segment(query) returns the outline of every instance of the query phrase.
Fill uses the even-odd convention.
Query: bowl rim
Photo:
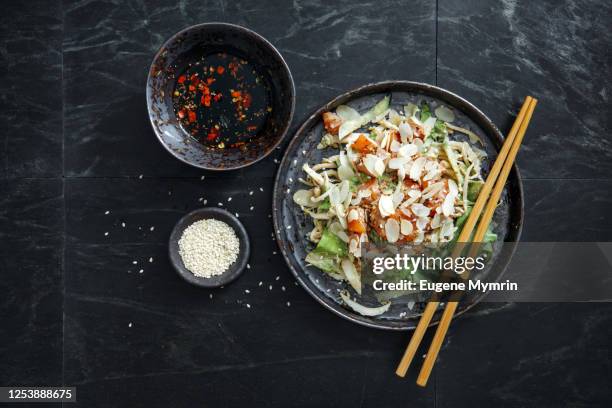
[[[291,127],[295,111],[296,101],[296,92],[294,80],[289,66],[277,48],[269,41],[264,37],[256,32],[246,27],[231,23],[215,21],[197,24],[185,27],[168,38],[160,47],[155,54],[149,66],[145,87],[146,93],[147,112],[151,126],[156,137],[165,150],[182,162],[199,169],[218,172],[235,170],[244,168],[254,164],[262,160],[271,154],[287,136]],[[179,155],[167,146],[162,139],[155,127],[151,113],[151,98],[149,88],[149,84],[151,80],[154,65],[163,51],[181,35],[189,31],[205,29],[207,28],[222,28],[235,30],[254,37],[260,41],[279,59],[287,74],[290,85],[291,96],[290,97],[290,110],[288,118],[281,133],[274,144],[269,147],[263,154],[252,160],[241,164],[228,167],[212,167],[191,162]]]
[[[287,252],[287,244],[282,233],[284,229],[280,214],[282,210],[277,199],[283,190],[281,185],[282,171],[290,159],[287,153],[303,139],[298,140],[298,136],[303,136],[305,131],[313,121],[318,121],[322,113],[329,110],[341,101],[363,93],[378,93],[381,88],[394,87],[413,87],[424,91],[437,92],[453,98],[462,103],[483,123],[491,129],[492,135],[501,148],[505,138],[499,129],[488,116],[471,102],[459,95],[447,89],[434,85],[422,82],[403,80],[385,80],[376,82],[369,82],[342,92],[321,105],[313,109],[304,119],[293,134],[291,139],[284,151],[275,176],[272,200],[272,209],[274,232],[279,249],[291,273],[305,291],[327,310],[344,319],[362,326],[389,331],[411,331],[415,329],[417,321],[406,321],[406,325],[385,325],[383,321],[368,320],[347,310],[341,310],[342,305],[327,303],[319,292],[309,286],[306,276],[295,268]],[[515,174],[517,183],[516,188],[518,200],[517,207],[519,221],[516,230],[516,240],[499,276],[503,275],[516,249],[516,243],[520,241],[523,229],[525,208],[523,182],[517,163],[513,163],[511,174]],[[461,316],[480,303],[487,294],[486,292],[465,307],[456,312],[454,316]],[[427,327],[437,326],[439,319],[434,319]]]
[[[251,249],[249,236],[247,230],[239,219],[229,211],[222,208],[214,207],[203,207],[192,211],[182,216],[175,224],[168,239],[168,254],[170,263],[179,276],[184,280],[192,285],[211,289],[220,287],[228,284],[234,281],[243,274],[249,260]],[[241,244],[244,244],[244,253],[239,253],[236,263],[236,268],[234,272],[228,275],[228,270],[209,278],[200,277],[195,275],[185,267],[179,253],[178,258],[180,264],[176,262],[173,252],[173,245],[178,246],[179,236],[189,224],[179,229],[179,225],[185,224],[185,220],[196,215],[203,215],[197,220],[210,219],[216,219],[226,223],[234,230]],[[213,284],[212,278],[217,278]]]

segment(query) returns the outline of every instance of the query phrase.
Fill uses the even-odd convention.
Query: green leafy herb
[[[468,192],[467,197],[469,201],[474,202],[476,201],[478,196],[481,189],[484,184],[483,182],[478,180],[479,181],[475,181],[469,182],[468,187]]]
[[[326,211],[330,209],[331,205],[329,198],[328,197],[323,200],[323,202],[317,208],[323,211]]]
[[[431,111],[429,106],[427,103],[423,102],[420,109],[420,121],[423,122],[426,120],[430,117],[431,117]]]
[[[346,256],[348,252],[347,244],[329,230],[325,229],[322,234],[320,241],[317,245],[316,250],[320,252],[325,252],[331,255],[334,255],[342,257]]]
[[[433,141],[441,143],[444,142],[445,138],[446,138],[448,133],[447,130],[446,125],[443,121],[439,120],[436,120],[436,121],[433,128],[430,133],[429,136]]]

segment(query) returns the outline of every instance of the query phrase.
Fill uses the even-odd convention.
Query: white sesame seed
[[[122,222],[121,225],[124,229],[126,226],[125,222]]]
[[[203,201],[204,206],[205,205],[206,205],[208,201],[205,199]]]
[[[274,161],[274,163],[277,163],[275,164],[279,163],[278,159],[275,158]]]
[[[108,209],[106,212],[105,210],[105,215],[111,214],[110,213],[110,212]]]
[[[282,291],[286,291],[286,290],[285,286],[282,286],[281,289]]]
[[[139,176],[139,179],[142,179],[143,177],[143,176],[141,173]]]
[[[247,294],[251,293],[249,292],[251,291],[247,289],[246,288],[244,292]]]
[[[292,304],[288,301],[289,302],[286,302],[287,307],[290,307],[291,305]]]
[[[303,150],[302,153],[305,157],[307,153],[306,150]]]
[[[258,286],[262,286],[263,282],[261,280],[258,284]]]
[[[228,197],[227,200],[228,202],[232,201],[232,197]]]
[[[200,180],[204,180],[205,178],[204,174],[203,176],[200,177]]]
[[[151,226],[150,229],[150,231],[154,231],[155,227],[153,226]]]
[[[287,195],[288,194],[290,193],[290,189],[288,188],[286,191]]]
[[[262,193],[264,190],[261,186],[259,189]]]
[[[289,225],[288,224],[287,229],[291,229],[291,227],[293,226]]]
[[[278,281],[280,278],[280,276],[276,276],[275,280]]]
[[[278,253],[275,251],[273,251],[272,254],[275,255]]]
[[[269,285],[269,290],[272,290],[273,288],[273,286],[271,285]]]
[[[251,267],[249,263],[247,263],[246,267],[247,265],[247,269],[250,269]]]
[[[204,219],[193,223],[185,229],[178,243],[180,255],[185,265],[194,275],[204,277],[209,277],[223,273],[237,258],[239,251],[240,242],[233,229],[228,225],[222,221],[214,219]]]
[[[253,211],[254,210],[254,206],[251,206],[250,209],[250,211]]]
[[[224,203],[220,202],[219,201],[218,206],[223,206],[223,204]]]
[[[130,329],[133,325],[133,323],[131,322],[130,323],[129,321],[128,326]]]
[[[249,195],[253,195],[253,191],[251,191],[250,190]]]
[[[247,303],[246,306],[247,308],[251,308],[251,305]]]
[[[205,199],[203,197],[199,197],[198,201],[201,202]]]
[[[109,234],[109,232],[105,232],[104,235],[104,236],[108,236]]]
[[[138,264],[138,263],[135,259],[132,263],[135,265]]]
[[[149,263],[152,263],[153,261],[153,257],[150,257],[149,259]]]
[[[139,274],[141,274],[145,271],[142,269],[141,269],[139,270]]]
[[[213,293],[209,294],[209,298],[212,299],[213,298],[213,294],[211,294]]]

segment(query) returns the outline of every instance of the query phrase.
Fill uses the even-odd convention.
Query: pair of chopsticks
[[[457,240],[458,244],[452,257],[458,256],[463,248],[461,244],[469,241],[478,220],[480,220],[472,241],[476,243],[482,242],[500,198],[509,174],[515,161],[517,154],[537,102],[533,97],[527,96],[512,127],[486,180]],[[417,380],[417,384],[424,387],[428,380],[458,304],[456,300],[447,304],[426,356]],[[421,317],[396,371],[397,376],[404,377],[414,357],[428,327],[439,305],[439,301],[429,301]]]

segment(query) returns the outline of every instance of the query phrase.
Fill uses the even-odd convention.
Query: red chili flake
[[[193,111],[188,111],[188,114],[189,122],[192,123],[196,121],[196,113]]]
[[[250,107],[252,100],[252,96],[247,92],[245,92],[244,96],[243,94],[242,103],[244,108],[247,109]]]
[[[231,94],[232,97],[237,98],[241,96],[241,92],[239,91],[232,91]]]
[[[214,81],[215,83],[215,79],[211,77],[208,77],[207,80],[207,85],[209,85],[213,83]]]
[[[207,140],[210,141],[215,140],[219,135],[219,130],[213,127],[209,132],[207,136]]]
[[[247,130],[249,131],[253,131],[257,129],[257,126],[255,125],[249,125],[248,127],[247,125]]]
[[[222,95],[221,93],[218,93],[213,96],[215,97],[213,97],[215,102],[217,102],[221,99]]]
[[[181,75],[180,77],[179,75],[178,82],[179,84],[183,84],[186,78],[185,75]]]
[[[185,111],[181,109],[180,111],[179,109],[178,115],[180,119],[183,119],[185,116]]]
[[[217,73],[220,75],[224,73],[225,69],[223,66],[218,66],[217,69]]]
[[[201,104],[208,107],[211,105],[211,98],[210,94],[206,94],[201,97]]]
[[[189,85],[188,89],[190,90],[188,91],[195,91],[196,87],[193,85]]]

